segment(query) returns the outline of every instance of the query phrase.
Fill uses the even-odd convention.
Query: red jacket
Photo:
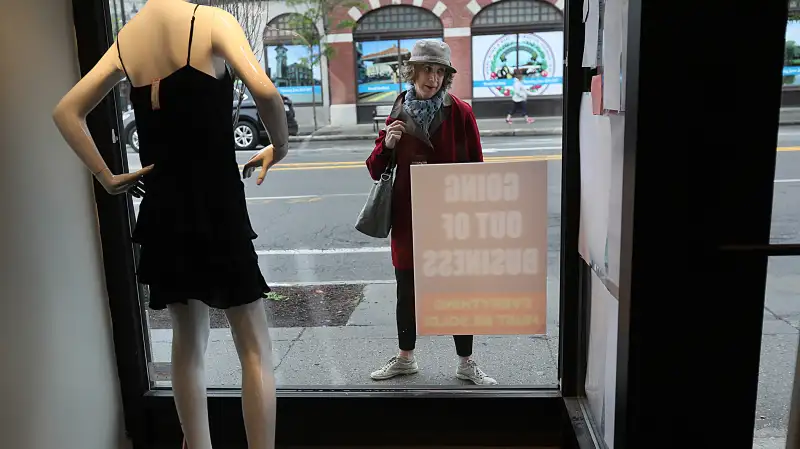
[[[387,125],[397,120],[402,120],[405,124],[406,131],[395,147],[397,164],[393,190],[391,243],[393,266],[398,269],[413,269],[410,166],[419,163],[483,162],[483,156],[478,127],[471,106],[452,95],[446,94],[441,108],[430,127],[430,140],[402,108],[405,95],[404,91],[396,98],[392,112],[386,121]],[[384,147],[385,130],[381,130],[377,138],[374,150],[366,161],[367,167],[373,179],[377,181],[386,168],[392,150]]]

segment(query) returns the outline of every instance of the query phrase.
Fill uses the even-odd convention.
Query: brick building
[[[320,94],[316,104],[322,105],[324,120],[336,126],[369,122],[376,105],[389,104],[404,87],[397,77],[397,71],[416,40],[424,38],[443,39],[452,48],[452,61],[458,71],[451,92],[472,104],[478,117],[504,116],[510,102],[511,73],[516,69],[525,72],[525,82],[535,94],[528,99],[531,115],[560,115],[563,68],[563,0],[367,0],[362,8],[353,7],[336,9],[325,25],[317,24],[318,29],[329,28],[324,41],[333,48],[334,56],[323,63],[314,77],[319,85],[312,88]],[[272,77],[288,70],[283,66],[293,62],[284,55],[292,52],[291,42],[281,43],[281,38],[269,30],[280,24],[286,25],[291,11],[273,6],[265,32],[265,66]],[[285,80],[281,91],[294,99],[300,120],[304,120],[312,86],[291,87],[291,80]],[[344,21],[356,21],[352,29],[337,27]]]

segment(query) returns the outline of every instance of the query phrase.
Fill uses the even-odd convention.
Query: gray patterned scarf
[[[415,87],[413,85],[407,90],[403,107],[405,112],[409,114],[416,124],[422,128],[426,136],[429,136],[429,132],[430,126],[436,114],[442,106],[444,98],[445,90],[443,89],[429,99],[425,100],[417,100],[416,97]]]

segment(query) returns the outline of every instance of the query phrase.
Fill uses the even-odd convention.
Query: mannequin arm
[[[68,144],[77,155],[98,179],[101,172],[107,171],[107,166],[96,146],[86,124],[86,117],[119,81],[125,77],[121,69],[117,67],[117,58],[116,46],[112,45],[90,72],[79,81],[60,101],[53,111],[53,119],[57,127]]]
[[[274,159],[270,165],[278,162],[284,158],[288,151],[288,129],[282,97],[254,55],[249,43],[239,23],[232,14],[216,8],[211,34],[212,46],[214,54],[226,60],[241,78],[253,96],[259,114],[268,132],[274,148]]]

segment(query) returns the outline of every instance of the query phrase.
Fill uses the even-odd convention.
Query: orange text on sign
[[[546,330],[546,298],[544,293],[532,293],[530,294],[495,295],[426,295],[418,298],[417,310],[418,316],[417,328],[420,335],[474,334],[479,335],[523,334],[543,334]]]

